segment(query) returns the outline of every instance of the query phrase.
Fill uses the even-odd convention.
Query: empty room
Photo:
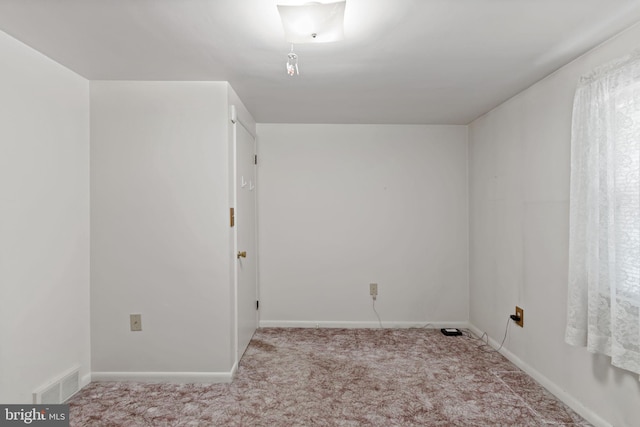
[[[0,0],[0,425],[119,426],[640,426],[640,0],[119,0]]]

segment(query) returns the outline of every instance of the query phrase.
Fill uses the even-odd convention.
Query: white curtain
[[[575,95],[572,127],[571,160],[568,319],[565,339],[568,344],[586,346],[589,351],[610,355],[612,365],[640,374],[640,51],[622,59],[606,65],[581,78]]]

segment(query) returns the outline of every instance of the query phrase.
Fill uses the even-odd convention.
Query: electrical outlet
[[[378,294],[378,284],[376,283],[370,283],[370,294],[373,298],[375,300]]]
[[[133,331],[142,331],[141,318],[141,314],[131,314],[130,317],[130,330]]]
[[[524,313],[523,309],[517,306],[515,308],[515,312],[516,316],[518,316],[520,320],[515,322],[518,326],[523,327],[524,319]]]

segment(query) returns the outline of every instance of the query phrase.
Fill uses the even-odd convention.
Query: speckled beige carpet
[[[586,422],[498,353],[483,351],[479,340],[464,336],[446,337],[434,329],[286,329],[268,328],[257,331],[241,362],[233,383],[208,385],[196,384],[181,385],[128,383],[92,383],[70,401],[70,418],[72,426],[397,426],[589,426]]]

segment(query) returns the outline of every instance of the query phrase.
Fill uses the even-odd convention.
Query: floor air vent
[[[58,404],[62,403],[79,391],[79,368],[74,368],[57,377],[43,386],[33,393],[33,404]]]

